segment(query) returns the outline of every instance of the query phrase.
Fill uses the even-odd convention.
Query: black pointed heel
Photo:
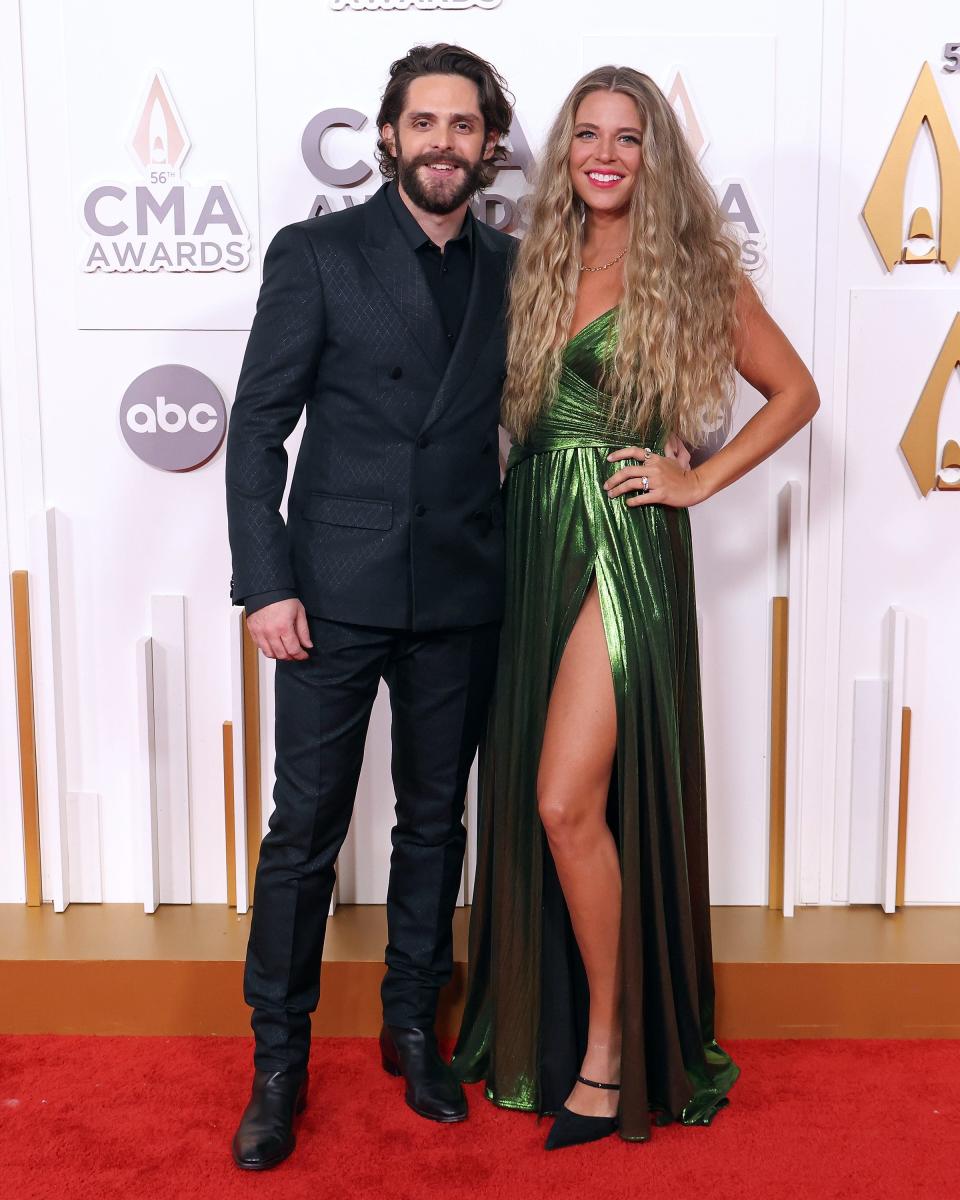
[[[545,1143],[545,1149],[554,1150],[569,1146],[584,1144],[605,1138],[617,1130],[619,1123],[617,1117],[595,1117],[576,1113],[563,1105],[555,1120]],[[606,1090],[620,1090],[620,1084],[600,1083],[578,1075],[578,1082],[596,1088]]]

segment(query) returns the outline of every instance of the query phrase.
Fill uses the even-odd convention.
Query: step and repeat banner
[[[887,903],[897,882],[905,903],[959,903],[957,774],[960,545],[960,12],[945,0],[895,4],[680,0],[668,6],[581,0],[168,0],[162,10],[118,0],[28,5],[3,17],[4,194],[0,207],[12,268],[3,282],[0,347],[6,567],[29,574],[33,744],[26,742],[23,660],[4,668],[0,805],[0,902],[25,901],[39,850],[42,895],[60,907],[72,902],[247,903],[256,845],[269,817],[273,747],[272,664],[252,659],[229,595],[230,568],[223,497],[223,443],[267,244],[282,225],[363,203],[378,188],[375,117],[390,63],[417,42],[458,41],[496,64],[517,100],[505,163],[474,209],[480,219],[522,238],[542,141],[563,96],[585,69],[616,62],[648,72],[669,97],[770,310],[815,373],[823,403],[814,425],[760,468],[693,513],[708,764],[712,895],[716,904],[809,903]],[[388,708],[382,695],[373,714],[353,829],[340,860],[339,900],[374,903],[385,899],[393,811]],[[23,624],[13,586],[1,617],[12,653]],[[764,403],[740,385],[733,433]],[[470,897],[470,850],[462,898]]]

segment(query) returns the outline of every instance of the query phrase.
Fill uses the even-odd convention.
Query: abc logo
[[[177,472],[193,470],[205,464],[214,456],[222,443],[226,428],[226,408],[216,385],[206,376],[193,368],[176,364],[168,364],[149,369],[134,380],[124,394],[120,411],[121,432],[127,444],[142,461],[160,469]]]

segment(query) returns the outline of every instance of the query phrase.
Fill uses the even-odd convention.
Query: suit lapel
[[[502,313],[505,302],[507,254],[488,237],[486,225],[474,219],[474,258],[472,282],[462,328],[433,403],[424,422],[423,428],[435,421],[448,401],[454,397],[469,377],[472,368]]]
[[[442,378],[448,366],[448,351],[441,318],[420,265],[389,210],[382,188],[364,206],[367,217],[367,235],[359,247],[374,274],[438,375]]]

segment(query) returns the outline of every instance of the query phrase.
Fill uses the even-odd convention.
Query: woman
[[[530,229],[521,247],[513,282],[504,423],[515,437],[506,479],[508,582],[498,681],[482,763],[479,858],[471,922],[469,995],[453,1063],[466,1081],[486,1078],[488,1096],[500,1106],[557,1114],[547,1148],[594,1140],[618,1130],[624,1140],[649,1140],[651,1120],[709,1124],[740,1071],[715,1040],[701,709],[689,506],[702,502],[767,458],[809,421],[819,404],[814,382],[740,269],[738,252],[669,104],[650,78],[631,69],[607,67],[586,74],[563,103],[544,152]],[[769,401],[728,444],[695,469],[663,453],[671,437],[699,446],[729,412],[735,369]]]

